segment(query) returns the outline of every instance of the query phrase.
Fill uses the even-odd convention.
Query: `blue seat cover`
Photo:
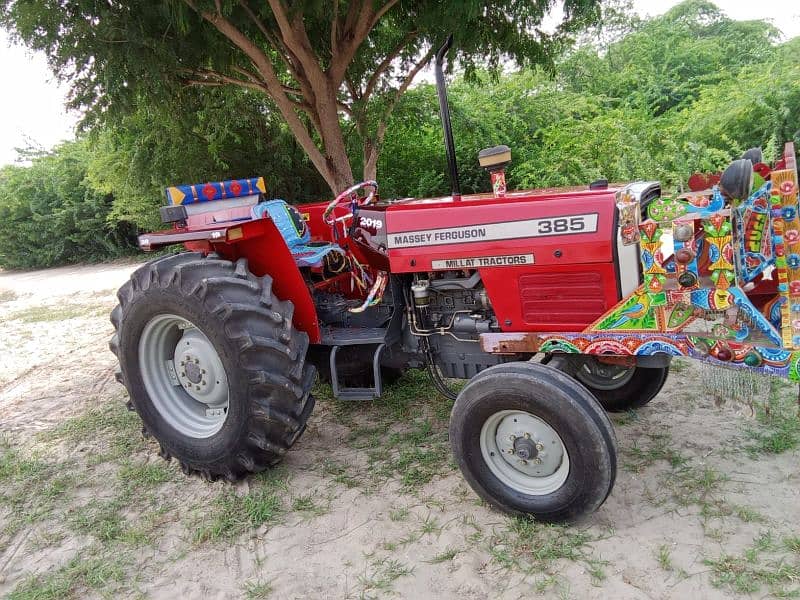
[[[254,205],[251,212],[254,219],[262,218],[268,215],[280,232],[293,256],[298,267],[320,267],[325,256],[332,252],[345,253],[339,246],[328,242],[320,243],[311,242],[310,233],[306,224],[297,210],[281,199],[274,199]]]

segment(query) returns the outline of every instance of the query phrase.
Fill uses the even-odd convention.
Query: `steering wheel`
[[[326,208],[322,216],[324,222],[328,225],[332,227],[338,222],[346,220],[353,216],[353,211],[357,207],[370,205],[375,199],[377,194],[378,186],[377,182],[372,180],[368,180],[355,184],[338,195]],[[351,208],[349,214],[334,218],[333,213],[337,206],[343,206],[349,204]],[[370,190],[366,197],[361,197],[356,194],[361,188]]]

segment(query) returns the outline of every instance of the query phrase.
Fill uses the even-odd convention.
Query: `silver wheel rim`
[[[211,342],[201,330],[188,320],[171,314],[163,314],[152,318],[143,329],[138,346],[138,357],[143,383],[153,405],[163,419],[172,427],[184,435],[194,438],[208,438],[220,431],[226,419],[229,405],[229,390],[227,377],[220,358]]]
[[[537,496],[551,494],[563,486],[568,476],[570,468],[568,453],[560,436],[549,424],[540,418],[524,411],[512,410],[503,410],[492,415],[485,421],[480,434],[480,445],[483,458],[492,473],[505,485],[520,493]]]
[[[584,363],[575,375],[577,379],[588,387],[599,390],[614,390],[622,387],[630,381],[635,373],[636,367],[628,367],[619,365],[605,364],[595,360],[591,360]]]

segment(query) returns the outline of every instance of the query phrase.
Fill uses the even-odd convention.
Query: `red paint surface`
[[[292,301],[294,305],[293,323],[298,330],[306,332],[311,343],[318,343],[320,339],[320,331],[315,307],[305,282],[280,233],[270,219],[259,219],[238,224],[231,228],[241,227],[243,235],[241,239],[231,243],[213,243],[214,250],[226,259],[234,261],[242,257],[247,258],[250,272],[258,276],[268,275],[273,278],[272,291],[279,299]]]

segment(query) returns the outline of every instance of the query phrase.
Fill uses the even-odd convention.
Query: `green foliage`
[[[688,0],[660,17],[646,21],[614,22],[618,38],[600,48],[586,43],[557,61],[555,79],[542,70],[526,70],[500,77],[496,82],[485,74],[472,81],[458,80],[450,88],[452,119],[463,191],[489,191],[489,177],[477,165],[477,150],[503,142],[512,148],[513,162],[507,174],[509,188],[544,187],[584,184],[601,177],[618,183],[635,179],[658,179],[668,187],[681,187],[694,171],[717,171],[750,146],[765,145],[766,158],[775,158],[785,140],[799,140],[800,82],[800,38],[776,45],[776,30],[769,24],[758,21],[743,22],[730,20],[708,2]],[[387,197],[424,196],[449,193],[434,87],[422,85],[407,93],[393,114],[379,166],[379,178]]]
[[[513,161],[508,173],[509,189],[585,184],[600,177],[618,183],[635,179],[659,179],[666,188],[681,188],[693,171],[717,171],[750,146],[763,145],[767,159],[775,159],[787,139],[800,143],[800,38],[777,44],[775,27],[761,21],[734,22],[705,0],[687,0],[658,18],[640,21],[615,4],[605,10],[602,25],[586,32],[583,44],[552,57],[556,77],[546,65],[499,76],[496,51],[505,44],[518,61],[537,53],[501,26],[484,55],[478,49],[492,37],[484,29],[468,40],[461,23],[459,46],[465,72],[452,83],[449,94],[462,189],[465,193],[489,191],[489,176],[476,164],[479,149],[504,142],[512,148]],[[232,56],[181,4],[160,3],[141,25],[131,23],[108,34],[133,36],[132,28],[153,28],[152,19],[177,28],[163,43],[113,45],[96,68],[108,70],[110,87],[118,69],[134,66],[145,80],[94,99],[115,115],[84,138],[35,159],[30,167],[6,167],[0,171],[0,267],[34,267],[116,255],[126,250],[135,230],[159,227],[157,208],[166,185],[259,175],[265,176],[270,195],[298,203],[330,198],[329,189],[267,96],[234,87],[190,88],[178,86],[178,73],[159,79],[171,59],[199,60],[199,42],[212,44],[203,52],[220,52],[217,63]],[[378,164],[378,178],[383,198],[439,196],[450,191],[434,86],[422,83],[403,94],[390,117]],[[70,21],[64,40],[49,37],[51,13],[38,2],[20,3],[6,18],[21,38],[49,51],[56,67],[65,69],[71,50],[63,45],[79,33],[94,37],[74,41],[91,49],[99,43],[100,30],[85,31],[82,24]],[[453,24],[437,20],[440,8],[400,2],[401,9],[371,39],[380,45],[361,48],[348,71],[355,78],[366,76],[406,22],[410,9],[430,40]],[[362,137],[353,116],[341,120],[351,162],[356,169],[363,167]],[[354,110],[371,115],[386,107],[391,86],[383,81],[368,106],[355,103]],[[330,3],[308,2],[301,9],[312,15],[305,27],[321,29]],[[467,22],[480,2],[461,5]],[[533,20],[539,2],[524,9]],[[576,3],[583,16],[591,3]],[[149,86],[160,86],[157,103]]]
[[[101,192],[89,185],[86,178],[87,157],[89,150],[86,141],[64,143],[51,153],[37,156],[29,167],[7,166],[0,169],[0,268],[34,268],[69,262],[87,261],[116,256],[129,249],[129,228],[123,223],[108,224],[107,218],[111,209],[111,196]]]
[[[96,129],[92,137],[93,151],[88,164],[88,176],[92,186],[115,197],[109,217],[112,222],[128,221],[143,229],[160,228],[158,208],[163,202],[163,189],[170,185],[264,175],[269,195],[292,201],[326,198],[327,187],[277,114],[269,111],[265,99],[238,89],[201,90],[191,88],[181,90],[168,103],[155,106],[143,106],[114,125]]]
[[[358,137],[365,154],[373,158],[383,139],[383,126],[396,101],[448,32],[456,31],[456,47],[468,74],[480,66],[495,69],[508,58],[523,66],[544,64],[549,68],[575,32],[598,18],[598,0],[567,0],[563,3],[563,18],[556,31],[544,33],[539,26],[554,3],[550,0],[441,0],[430,2],[297,0],[292,2],[256,2],[245,0],[163,0],[155,2],[54,2],[47,0],[0,0],[0,24],[8,28],[14,38],[47,53],[52,71],[71,84],[70,106],[86,110],[86,123],[115,123],[143,107],[159,109],[178,95],[183,85],[245,89],[277,110],[334,192],[354,179],[345,148],[345,135]],[[347,113],[349,122],[339,117]]]

